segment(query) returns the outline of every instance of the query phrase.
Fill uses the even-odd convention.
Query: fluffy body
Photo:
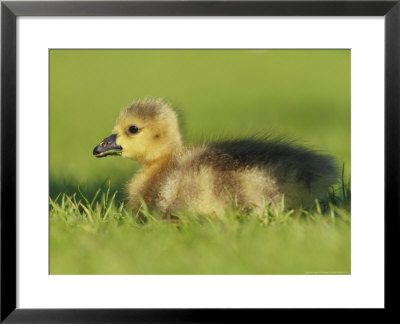
[[[176,112],[162,99],[143,99],[135,102],[120,113],[113,131],[117,136],[116,143],[122,147],[122,155],[140,162],[141,168],[127,186],[128,199],[132,208],[140,208],[142,198],[148,206],[160,209],[165,215],[182,210],[188,210],[211,216],[220,214],[236,205],[245,210],[252,208],[259,212],[269,204],[277,205],[284,199],[286,208],[309,207],[314,204],[315,199],[323,199],[327,194],[328,188],[337,181],[337,168],[332,158],[281,140],[251,138],[205,144],[198,147],[187,147],[183,144]],[[128,130],[133,124],[139,128],[138,134],[130,134]]]

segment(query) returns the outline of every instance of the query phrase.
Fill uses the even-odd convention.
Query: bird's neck
[[[151,161],[147,161],[142,163],[142,167],[141,172],[142,174],[146,174],[149,176],[151,176],[159,174],[164,170],[173,168],[176,164],[178,160],[178,158],[181,152],[181,149],[177,149],[172,152],[167,153]]]

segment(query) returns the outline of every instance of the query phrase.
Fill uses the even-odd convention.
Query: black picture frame
[[[16,290],[16,161],[16,43],[17,39],[16,20],[18,16],[384,16],[385,20],[385,253],[385,311],[397,309],[396,298],[399,281],[394,261],[398,256],[400,226],[399,165],[400,148],[399,143],[400,113],[400,0],[390,1],[320,1],[286,1],[261,0],[257,1],[72,1],[1,1],[1,8],[1,318],[1,322],[10,323],[80,323],[99,322],[103,323],[154,322],[236,322],[243,315],[250,319],[260,318],[268,310],[186,309],[23,309],[16,308],[17,295]]]

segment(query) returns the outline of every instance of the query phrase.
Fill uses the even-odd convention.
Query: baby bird
[[[309,207],[313,205],[316,199],[323,199],[327,194],[328,188],[337,181],[337,168],[332,158],[301,147],[278,140],[241,139],[212,143],[196,147],[186,147],[183,142],[177,114],[167,102],[161,99],[143,99],[135,102],[120,112],[111,135],[94,148],[93,154],[97,157],[104,157],[108,155],[120,155],[138,161],[142,167],[127,186],[128,199],[131,206],[136,209],[140,208],[142,198],[149,207],[155,207],[167,216],[182,210],[191,211],[212,217],[238,206],[243,210],[254,210],[261,213],[267,204],[278,205],[284,196],[285,208]]]

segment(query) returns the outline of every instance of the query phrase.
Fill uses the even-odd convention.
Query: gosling
[[[240,139],[229,141],[221,141],[194,147],[185,146],[182,139],[177,113],[173,110],[169,103],[161,99],[143,99],[135,102],[120,112],[111,135],[94,148],[93,153],[96,157],[104,157],[110,155],[119,155],[138,161],[142,167],[127,185],[128,201],[132,208],[138,210],[143,200],[149,207],[157,208],[164,215],[169,216],[182,210],[195,212],[212,217],[225,213],[227,209],[238,208],[255,211],[261,213],[267,205],[278,206],[283,201],[286,208],[308,208],[315,204],[315,199],[324,199],[327,195],[329,187],[337,182],[337,168],[332,158],[281,140],[261,140],[256,138]]]

